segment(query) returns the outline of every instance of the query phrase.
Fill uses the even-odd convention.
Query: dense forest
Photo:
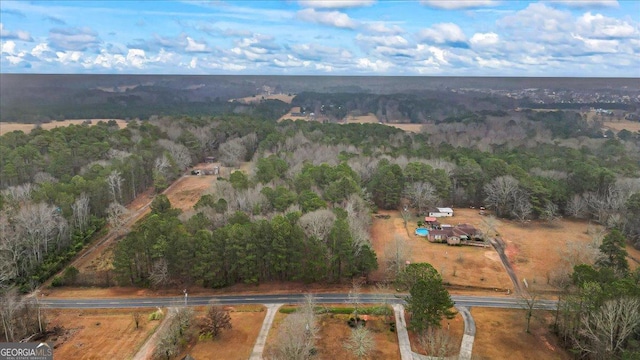
[[[369,235],[371,213],[379,209],[397,209],[407,203],[418,214],[437,204],[456,206],[488,206],[500,217],[522,220],[539,219],[552,222],[560,216],[592,220],[613,230],[599,248],[601,256],[595,265],[579,265],[572,274],[566,274],[567,310],[555,325],[569,347],[582,351],[596,340],[575,331],[580,317],[638,297],[640,277],[626,265],[624,245],[640,246],[640,134],[628,132],[606,134],[574,112],[473,112],[440,124],[437,132],[408,133],[383,125],[277,121],[285,106],[268,100],[239,113],[208,116],[150,116],[148,121],[131,121],[121,130],[114,121],[45,130],[37,128],[30,133],[12,132],[0,138],[0,284],[3,289],[15,284],[26,292],[59,271],[85,244],[108,226],[116,231],[127,217],[126,205],[148,188],[160,193],[191,166],[207,156],[216,156],[224,166],[233,168],[250,161],[252,172],[232,171],[227,178],[220,178],[193,208],[183,212],[173,208],[166,197],[158,194],[151,205],[152,211],[129,232],[125,231],[114,250],[113,271],[118,284],[159,287],[171,284],[222,287],[238,283],[255,284],[274,280],[335,283],[366,275],[378,266]],[[350,106],[391,106],[379,97],[348,95],[362,103],[339,102],[346,96],[334,94],[335,103],[324,100],[325,111],[352,111]],[[416,109],[406,109],[408,118],[432,106],[415,101]],[[314,106],[314,94],[297,97],[300,106]],[[71,270],[53,284],[73,283],[75,275]],[[630,346],[627,341],[612,351],[617,355]],[[631,340],[638,338],[637,328],[632,330]]]

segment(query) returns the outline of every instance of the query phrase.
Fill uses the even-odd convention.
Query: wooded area
[[[0,284],[3,289],[15,285],[28,292],[63,268],[106,224],[117,230],[128,215],[125,206],[149,187],[160,193],[191,166],[208,156],[218,157],[223,165],[233,167],[251,161],[254,171],[247,173],[236,171],[218,181],[193,209],[183,212],[172,208],[166,196],[156,195],[151,212],[129,232],[125,228],[115,249],[113,267],[119,284],[158,287],[195,284],[207,287],[221,287],[239,283],[255,284],[275,280],[295,280],[332,283],[366,275],[378,266],[369,235],[371,211],[409,206],[419,214],[434,206],[488,207],[501,217],[524,221],[539,218],[552,223],[560,216],[588,219],[620,232],[611,232],[616,241],[603,241],[601,251],[606,256],[594,268],[576,267],[573,277],[575,296],[598,293],[588,312],[572,307],[557,325],[569,346],[581,349],[600,341],[596,336],[574,331],[599,327],[599,312],[635,309],[638,294],[639,274],[625,269],[616,253],[626,243],[640,247],[640,135],[602,137],[602,133],[571,112],[530,112],[507,127],[519,128],[526,142],[484,148],[447,143],[446,138],[425,133],[413,134],[379,124],[345,124],[285,121],[276,123],[280,111],[262,102],[248,113],[262,116],[234,114],[197,117],[153,117],[148,121],[130,121],[123,130],[111,122],[54,129],[7,133],[0,140]],[[637,327],[607,353],[618,354],[638,336]],[[451,120],[461,134],[474,131],[476,120],[469,122]],[[56,284],[72,283],[76,274],[71,269]],[[314,98],[309,96],[295,99],[305,105]]]

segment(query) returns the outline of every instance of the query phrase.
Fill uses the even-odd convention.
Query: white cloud
[[[334,68],[333,66],[321,63],[315,63],[314,65],[316,70],[318,70],[326,72],[333,72]]]
[[[372,32],[384,34],[395,34],[393,35],[404,33],[404,30],[400,26],[396,25],[388,25],[383,22],[371,22],[366,24],[366,30]]]
[[[639,35],[638,31],[631,25],[624,21],[612,18],[606,17],[600,14],[591,15],[591,12],[587,12],[577,20],[577,28],[580,33],[586,35],[599,38],[623,38],[638,37]]]
[[[506,16],[498,21],[498,25],[507,29],[511,35],[519,38],[530,39],[534,38],[538,39],[551,40],[553,39],[558,40],[565,39],[572,29],[572,24],[573,20],[570,12],[558,10],[540,3],[532,3],[526,8],[512,15]]]
[[[457,43],[466,41],[466,37],[463,32],[459,26],[453,23],[437,23],[439,24],[434,24],[431,28],[423,29],[418,33],[418,37],[422,40],[428,40],[439,44],[448,43]]]
[[[480,57],[476,57],[475,60],[479,66],[483,67],[499,69],[505,69],[516,66],[515,65],[515,64],[509,61],[502,59],[497,59],[493,58],[489,59],[485,59]]]
[[[76,63],[82,58],[83,54],[81,51],[59,51],[57,52],[56,53],[57,59],[60,63],[65,64]]]
[[[307,67],[311,65],[313,63],[310,61],[304,61],[290,55],[286,55],[286,56],[280,58],[276,58],[272,61],[276,66],[285,68],[298,67]]]
[[[615,53],[619,51],[619,40],[607,40],[587,38],[577,35],[572,35],[572,37],[576,39],[581,41],[585,46],[585,50],[590,52],[605,53]]]
[[[381,36],[369,36],[361,34],[356,35],[356,40],[365,43],[369,45],[390,47],[397,48],[404,48],[408,46],[409,42],[403,37],[399,35]]]
[[[192,57],[192,58],[189,64],[189,68],[193,69],[197,68],[198,58],[196,57]]]
[[[490,31],[489,33],[476,33],[471,37],[469,41],[472,46],[487,47],[496,45],[499,41],[499,35]]]
[[[346,14],[338,11],[317,11],[314,9],[308,8],[310,9],[306,9],[298,11],[296,15],[298,19],[309,22],[341,28],[354,29],[358,24]]]
[[[619,4],[617,0],[547,0],[546,2],[559,4],[563,5],[567,7],[581,8],[604,7],[619,7]]]
[[[187,44],[185,48],[185,51],[190,52],[208,52],[206,43],[199,43],[194,40],[190,37],[186,37]]]
[[[10,55],[15,53],[15,49],[16,45],[14,41],[9,40],[1,44],[1,48],[0,53],[10,54],[8,55]]]
[[[436,8],[451,10],[470,8],[484,7],[489,6],[493,6],[497,5],[500,1],[492,0],[421,0],[420,3],[424,5]]]
[[[140,49],[134,49],[129,49],[126,57],[127,63],[136,68],[140,69],[144,68],[147,61],[146,54],[144,50]]]
[[[110,69],[115,68],[120,69],[124,67],[127,63],[126,59],[123,55],[119,54],[111,54],[103,50],[93,61],[87,61],[85,67],[92,65],[96,65],[105,68]]]
[[[345,49],[334,47],[326,46],[314,43],[310,43],[308,44],[297,44],[291,45],[290,49],[298,58],[308,60],[322,60],[328,57],[338,57],[342,59],[345,59],[353,57],[351,53]]]
[[[32,55],[39,58],[40,57],[45,53],[51,52],[51,50],[48,45],[47,43],[38,43],[31,51],[31,55]]]
[[[379,60],[372,61],[366,58],[360,58],[357,62],[357,68],[371,71],[376,73],[385,72],[394,65],[391,62]]]
[[[246,66],[233,63],[225,63],[222,65],[222,69],[228,71],[241,71],[247,68]]]
[[[374,4],[376,0],[299,0],[298,2],[301,6],[311,8],[346,8],[359,7],[370,6]]]
[[[29,33],[30,32],[18,30],[14,32],[9,30],[5,29],[3,23],[0,23],[0,37],[6,40],[16,40],[28,42],[34,41]]]

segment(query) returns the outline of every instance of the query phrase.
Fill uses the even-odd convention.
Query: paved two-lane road
[[[43,298],[39,301],[44,307],[64,309],[130,308],[179,306],[185,304],[185,297],[155,297],[121,298],[53,299]],[[274,294],[264,295],[256,294],[250,295],[200,296],[188,297],[187,302],[188,306],[199,306],[206,305],[214,301],[221,305],[262,304],[274,304],[278,303],[295,304],[302,302],[305,294]],[[457,306],[472,307],[518,308],[526,308],[526,303],[523,299],[512,297],[457,296],[451,296]],[[404,304],[403,297],[407,294],[360,294],[360,303],[377,303]],[[349,294],[337,294],[319,293],[314,295],[317,303],[350,303]],[[535,308],[550,310],[555,310],[558,301],[553,300],[538,300]]]

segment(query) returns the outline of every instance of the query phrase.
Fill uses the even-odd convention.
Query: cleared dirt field
[[[519,280],[526,279],[530,287],[542,290],[551,290],[556,289],[548,283],[553,276],[554,271],[558,271],[567,265],[565,258],[567,243],[576,248],[584,247],[592,241],[587,232],[589,224],[583,221],[561,220],[556,225],[552,226],[540,221],[534,221],[525,224],[515,221],[501,220],[497,228],[500,235],[507,245],[505,251]]]
[[[424,125],[422,124],[398,123],[381,123],[381,124],[397,128],[407,132],[419,133]],[[357,116],[347,116],[345,119],[347,123],[379,123],[378,118],[373,114],[367,114],[369,115]]]
[[[279,100],[284,102],[290,104],[295,96],[295,94],[274,94],[272,95],[259,95],[229,100],[232,101],[236,101],[248,104],[253,103],[257,103],[264,99],[265,100]]]
[[[534,314],[531,320],[529,335],[525,332],[526,326],[525,312],[521,310],[478,308],[472,308],[471,313],[475,320],[477,329],[472,353],[480,359],[490,359],[495,360],[506,359],[528,359],[532,360],[547,359],[568,360],[572,357],[559,346],[554,335],[550,333],[548,324],[553,321],[553,313],[540,311]]]
[[[370,114],[359,116],[353,116],[349,115],[343,120],[346,120],[346,123],[379,123],[378,119],[374,114],[370,113]]]
[[[232,330],[224,330],[217,339],[204,340],[198,341],[185,352],[197,359],[224,359],[233,360],[248,359],[251,353],[266,313],[264,306],[238,306],[228,308],[230,312],[232,326]],[[203,316],[205,310],[201,309],[196,315]]]
[[[344,344],[351,334],[351,329],[347,324],[350,315],[336,314],[324,314],[316,316],[320,330],[316,344],[317,352],[315,358],[321,360],[353,360],[358,358],[349,353],[344,347]],[[400,356],[396,333],[389,330],[389,326],[385,324],[384,318],[380,316],[373,316],[369,315],[366,326],[370,330],[373,336],[375,345],[374,349],[367,359],[374,360],[387,360],[400,359]],[[268,337],[265,354],[268,354],[273,348],[278,335],[278,328],[288,314],[277,313]]]
[[[350,315],[334,315],[324,314],[319,317],[318,322],[320,326],[319,338],[317,344],[318,351],[317,358],[325,360],[348,359],[358,359],[345,348],[344,344],[349,338],[351,334],[351,329],[347,324]],[[396,333],[389,330],[389,326],[385,324],[384,318],[376,316],[369,316],[366,326],[372,333],[374,341],[374,348],[367,359],[374,360],[385,360],[400,359],[400,355]]]
[[[423,238],[413,235],[416,225],[417,217],[408,223],[409,235],[405,229],[398,211],[381,211],[380,215],[390,215],[389,219],[374,219],[372,230],[373,246],[378,256],[380,268],[372,277],[375,281],[383,277],[385,251],[392,251],[388,244],[393,244],[395,235],[404,239],[410,247],[410,262],[430,262],[442,275],[444,280],[452,285],[469,286],[483,288],[493,288],[501,290],[512,289],[512,285],[494,248],[479,248],[464,246],[448,246],[444,244],[433,244]],[[568,242],[580,248],[591,242],[591,238],[586,232],[589,226],[599,228],[584,221],[575,221],[562,219],[552,226],[543,222],[534,221],[523,224],[517,221],[497,220],[496,230],[506,244],[506,253],[520,282],[524,277],[530,285],[539,290],[555,290],[553,286],[548,283],[554,272],[560,269],[565,264],[564,257]],[[483,223],[488,217],[480,215],[477,209],[455,209],[454,217],[441,219],[442,223],[454,225],[465,223],[470,224],[481,230],[487,226]],[[640,261],[640,252],[629,251],[630,254],[637,254]]]
[[[17,123],[11,122],[0,122],[0,135],[17,130],[24,131],[22,132],[29,133],[33,129],[34,129],[36,125],[32,124]],[[43,129],[48,130],[59,127],[63,127],[68,126],[72,124],[77,125],[81,125],[86,119],[78,119],[74,120],[53,121],[49,123],[45,123],[40,125]],[[114,119],[117,123],[120,128],[126,127],[127,121],[120,119]],[[87,119],[91,121],[93,126],[100,121],[108,121],[112,119],[89,119]]]
[[[102,310],[48,310],[46,313],[49,320],[49,328],[59,326],[63,328],[63,334],[47,340],[54,342],[55,346],[54,354],[56,359],[131,359],[139,348],[154,331],[159,321],[148,321],[148,315],[156,309],[130,309]],[[141,313],[139,328],[136,329],[133,317],[134,312]]]
[[[605,126],[614,130],[619,131],[625,129],[632,132],[636,132],[640,131],[640,122],[638,121],[622,120],[618,121],[610,121],[604,122],[604,126]]]
[[[448,246],[444,244],[429,243],[425,238],[414,235],[417,218],[408,223],[409,235],[405,229],[398,211],[380,211],[379,215],[390,215],[389,219],[374,218],[372,229],[373,246],[379,260],[379,270],[370,276],[374,280],[382,280],[384,276],[384,261],[387,251],[394,252],[395,236],[404,239],[409,249],[409,261],[414,262],[426,262],[431,264],[442,274],[444,281],[452,285],[469,286],[481,288],[506,290],[511,287],[511,282],[504,269],[496,252],[491,247],[483,248],[460,246]],[[467,223],[478,226],[481,219],[479,214],[477,220],[471,213],[463,212],[459,214],[456,209],[456,215],[448,221],[444,221],[452,224]]]

